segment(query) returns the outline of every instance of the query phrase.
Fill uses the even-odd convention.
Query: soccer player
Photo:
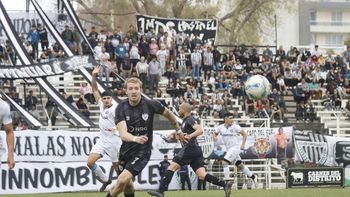
[[[231,192],[232,182],[226,182],[218,179],[218,178],[207,173],[204,167],[204,159],[203,154],[201,148],[198,144],[196,137],[200,136],[203,132],[202,128],[191,114],[192,109],[191,105],[187,103],[182,103],[179,108],[179,114],[184,121],[181,126],[183,132],[177,132],[178,137],[182,145],[182,149],[178,153],[173,159],[168,169],[162,179],[160,183],[159,189],[156,191],[150,191],[148,192],[151,196],[162,197],[164,196],[164,192],[167,188],[170,182],[175,171],[179,169],[181,166],[189,164],[194,171],[197,175],[200,180],[204,180],[213,184],[223,187],[225,192],[225,196],[229,197]]]
[[[111,181],[102,170],[101,167],[96,164],[96,161],[105,155],[105,154],[109,156],[112,162],[114,170],[118,175],[118,158],[121,141],[119,137],[114,123],[115,115],[115,111],[117,104],[112,102],[112,98],[111,93],[105,91],[100,96],[97,86],[96,79],[97,75],[100,71],[101,67],[97,65],[92,72],[92,89],[95,99],[99,106],[100,114],[99,121],[100,137],[98,141],[91,150],[88,158],[87,165],[92,171],[96,176],[98,180],[102,183],[102,185],[99,191],[103,192],[107,186],[111,183]]]
[[[9,105],[3,100],[2,100],[0,96],[0,121],[3,126],[6,133],[6,140],[8,152],[8,156],[7,161],[9,169],[10,169],[14,168],[15,164],[14,155],[14,137],[12,121]],[[0,138],[0,160],[1,158],[1,152],[3,141],[2,143],[1,135]],[[1,167],[1,163],[0,161],[0,165]]]
[[[155,114],[160,114],[167,118],[175,127],[176,131],[180,129],[179,125],[174,114],[168,109],[167,109],[157,101],[148,99],[141,96],[142,82],[137,78],[133,77],[126,80],[126,93],[128,98],[119,104],[115,111],[115,122],[117,129],[120,133],[120,136],[123,142],[120,149],[119,164],[119,168],[121,172],[119,176],[116,184],[112,186],[111,190],[107,193],[107,197],[116,196],[124,191],[125,197],[134,197],[133,178],[140,173],[147,164],[150,159],[152,149],[153,129],[153,118]]]
[[[233,114],[228,112],[225,116],[223,124],[219,125],[217,129],[213,134],[214,141],[218,141],[218,136],[221,135],[223,140],[226,147],[227,152],[224,157],[224,160],[222,161],[224,173],[224,177],[226,180],[230,180],[229,164],[235,164],[239,170],[249,177],[247,185],[247,188],[251,188],[253,184],[255,177],[252,173],[242,162],[240,155],[241,151],[244,150],[247,137],[246,132],[237,124],[233,124]],[[241,135],[244,138],[241,142]]]

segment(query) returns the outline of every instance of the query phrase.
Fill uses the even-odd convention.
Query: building
[[[299,45],[312,45],[316,44],[324,47],[335,48],[340,48],[344,46],[344,42],[346,39],[350,39],[350,0],[299,0],[298,11],[299,9]]]

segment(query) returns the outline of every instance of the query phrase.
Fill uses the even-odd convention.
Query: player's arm
[[[217,130],[213,132],[212,131],[212,136],[215,143],[219,138],[219,131]]]
[[[100,66],[95,66],[94,70],[92,72],[92,91],[95,99],[97,103],[99,102],[100,98],[100,94],[98,89],[96,80],[97,76],[97,75],[100,71],[101,67],[100,69]]]
[[[192,127],[195,131],[193,133],[189,134],[185,134],[184,136],[185,142],[187,142],[193,138],[197,137],[203,134],[203,128],[197,123],[196,123],[192,125]]]
[[[174,113],[170,111],[170,110],[166,108],[162,114],[162,115],[170,121],[174,126],[177,132],[180,132],[181,131],[181,127],[180,127],[175,115],[174,114]]]
[[[14,136],[13,127],[12,123],[8,123],[10,124],[4,124],[4,128],[6,132],[6,139],[8,151],[8,157],[7,161],[8,163],[9,169],[11,169],[15,166],[14,153]]]
[[[133,142],[141,144],[143,144],[148,141],[148,137],[146,136],[135,136],[128,132],[127,131],[127,125],[125,119],[124,121],[120,121],[116,126],[122,140],[122,141],[129,142]]]
[[[242,140],[241,147],[239,147],[243,150],[244,149],[247,138],[247,133],[242,129],[240,132],[241,136],[242,134],[243,139]]]

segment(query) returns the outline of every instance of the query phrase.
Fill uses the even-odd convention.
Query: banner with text
[[[0,79],[12,79],[29,78],[44,77],[53,75],[57,75],[72,71],[76,71],[83,68],[93,68],[96,63],[92,56],[74,56],[72,57],[58,59],[44,63],[34,64],[36,65],[20,66],[0,66]]]
[[[86,161],[91,149],[99,138],[99,132],[57,131],[47,131],[27,130],[25,131],[15,131],[15,160],[18,162],[26,162],[30,161],[35,162],[39,161],[42,162],[63,162],[82,161]],[[151,155],[151,160],[162,160],[165,154],[169,156],[170,160],[181,148],[181,143],[169,143],[167,137],[171,130],[164,130],[162,131],[154,131],[152,157]],[[207,156],[212,152],[213,148],[207,148],[215,145],[209,140],[210,136],[203,136],[198,137],[199,144],[204,148],[203,153],[207,152]],[[1,161],[6,162],[7,156],[7,149],[5,132],[0,132],[0,150],[4,153],[0,159]],[[100,159],[105,161],[109,161],[109,157],[107,156]]]
[[[314,163],[319,165],[330,166],[339,166],[350,167],[350,138],[336,137],[324,135],[308,132],[295,131],[294,135],[295,157],[296,161],[307,163]]]
[[[13,194],[43,193],[60,192],[91,191],[97,191],[101,186],[101,184],[91,172],[91,170],[86,166],[86,162],[51,163],[49,165],[46,163],[33,163],[19,162],[13,170],[8,170],[7,165],[2,166],[0,174],[2,175],[0,181],[0,195]],[[158,189],[160,177],[158,167],[160,161],[150,161],[141,173],[141,174],[135,177],[134,185],[136,190],[143,190]],[[112,181],[116,181],[116,175],[110,162],[100,162],[99,160],[98,164],[106,174]],[[181,184],[179,175],[175,173],[169,187],[170,190],[176,190],[181,189]],[[193,171],[190,171],[190,180],[192,184],[192,188],[196,188],[197,183],[197,179]]]
[[[139,32],[147,33],[147,31],[152,27],[157,34],[161,26],[166,32],[169,28],[169,26],[173,26],[173,29],[177,32],[185,32],[188,36],[193,37],[196,33],[200,37],[202,41],[207,42],[213,42],[215,41],[218,25],[217,20],[213,19],[186,19],[164,18],[156,17],[152,16],[140,15],[136,15],[137,23],[137,27]]]
[[[276,140],[278,136],[283,135],[285,140],[287,144],[285,150],[286,148],[286,157],[291,158],[293,157],[293,142],[292,144],[293,128],[291,127],[283,127],[281,134],[278,133],[279,128],[243,128],[247,134],[247,140],[245,146],[245,150],[242,151],[241,156],[242,159],[253,159],[272,158],[276,158],[277,154],[277,144]],[[214,153],[209,157],[215,159],[223,158],[227,150],[225,146],[221,137],[220,136],[218,140],[215,144],[215,149]],[[212,132],[214,132],[216,128],[211,128]],[[240,148],[238,144],[237,146],[238,150]]]
[[[333,186],[338,187],[343,187],[344,185],[344,169],[342,168],[336,168],[332,167],[334,168],[314,168],[310,169],[304,168],[294,168],[288,169],[287,178],[288,176],[287,187],[287,188],[308,187],[320,187],[318,186],[329,187]]]

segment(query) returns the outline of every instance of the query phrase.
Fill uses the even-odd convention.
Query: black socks
[[[213,184],[216,185],[223,187],[225,186],[225,182],[223,180],[219,180],[218,178],[213,176],[209,174],[206,174],[205,178],[204,180]]]
[[[173,171],[169,170],[167,170],[162,178],[160,182],[159,192],[161,192],[162,193],[168,189],[168,186],[171,181],[172,177],[174,173]]]

